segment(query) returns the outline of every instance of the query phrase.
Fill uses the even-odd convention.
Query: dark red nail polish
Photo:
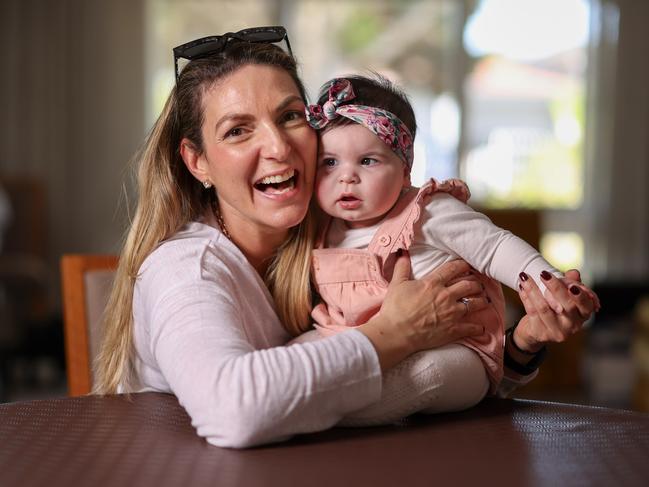
[[[528,280],[528,276],[525,272],[521,272],[519,275],[520,280],[524,282]]]
[[[580,290],[577,286],[571,286],[569,289],[572,294],[575,295],[579,295],[581,291]]]
[[[541,272],[541,278],[547,281],[551,279],[551,274],[545,270]]]

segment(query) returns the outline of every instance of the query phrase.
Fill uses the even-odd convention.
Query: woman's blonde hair
[[[133,305],[134,284],[143,261],[160,243],[174,234],[185,224],[198,218],[217,204],[217,196],[214,191],[206,191],[187,169],[179,153],[181,139],[187,138],[199,152],[203,150],[201,131],[203,120],[202,100],[204,92],[216,82],[245,65],[254,64],[274,66],[285,70],[293,79],[306,103],[305,89],[297,73],[296,61],[276,45],[232,42],[223,50],[206,58],[191,61],[183,70],[143,147],[136,156],[139,165],[137,178],[138,194],[137,208],[122,250],[113,288],[107,305],[101,348],[95,364],[95,379],[94,392],[104,394],[116,392],[120,385],[128,392],[134,382]],[[265,280],[275,300],[279,317],[290,334],[296,335],[308,328],[311,297],[309,280],[310,260],[315,225],[310,210],[301,224],[291,230],[289,237],[277,251],[271,263]]]

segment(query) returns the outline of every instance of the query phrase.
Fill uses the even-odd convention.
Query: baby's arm
[[[421,228],[427,242],[436,247],[465,260],[482,273],[518,291],[520,275],[523,273],[532,278],[543,292],[548,302],[556,312],[560,313],[562,309],[558,302],[546,290],[544,280],[541,276],[545,271],[561,279],[568,288],[575,287],[589,295],[598,309],[599,301],[595,293],[580,282],[568,279],[541,256],[539,252],[526,242],[512,233],[493,224],[488,217],[445,193],[436,193],[426,207]]]
[[[521,271],[532,277],[543,290],[545,287],[540,277],[541,271],[547,271],[563,279],[563,274],[546,261],[532,246],[510,232],[494,225],[487,216],[474,210],[467,205],[444,193],[436,193],[426,207],[421,229],[425,239],[432,246],[465,260],[480,272],[518,291],[519,277]]]

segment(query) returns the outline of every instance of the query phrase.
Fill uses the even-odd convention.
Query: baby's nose
[[[342,171],[339,178],[340,182],[349,184],[352,183],[357,183],[359,180],[357,173],[354,171],[349,170],[345,170],[343,171]]]

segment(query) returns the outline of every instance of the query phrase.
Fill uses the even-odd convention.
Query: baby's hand
[[[594,311],[597,312],[601,309],[601,304],[597,294],[593,291],[587,286],[582,283],[577,270],[568,271],[563,279],[560,279],[572,293],[576,295],[583,291],[590,298],[594,305]],[[569,275],[568,273],[575,273]]]
[[[597,312],[601,309],[601,304],[597,294],[581,282],[580,274],[578,270],[573,269],[568,271],[567,271],[563,278],[559,279],[573,295],[577,295],[583,292],[590,298],[594,306],[594,311]],[[544,295],[546,300],[555,312],[559,313],[563,312],[563,308],[547,289],[545,290]],[[546,280],[543,273],[542,273],[540,278]]]
[[[437,183],[437,188],[447,192],[457,199],[466,204],[470,198],[471,194],[468,185],[463,181],[459,179],[455,178],[451,178]]]

